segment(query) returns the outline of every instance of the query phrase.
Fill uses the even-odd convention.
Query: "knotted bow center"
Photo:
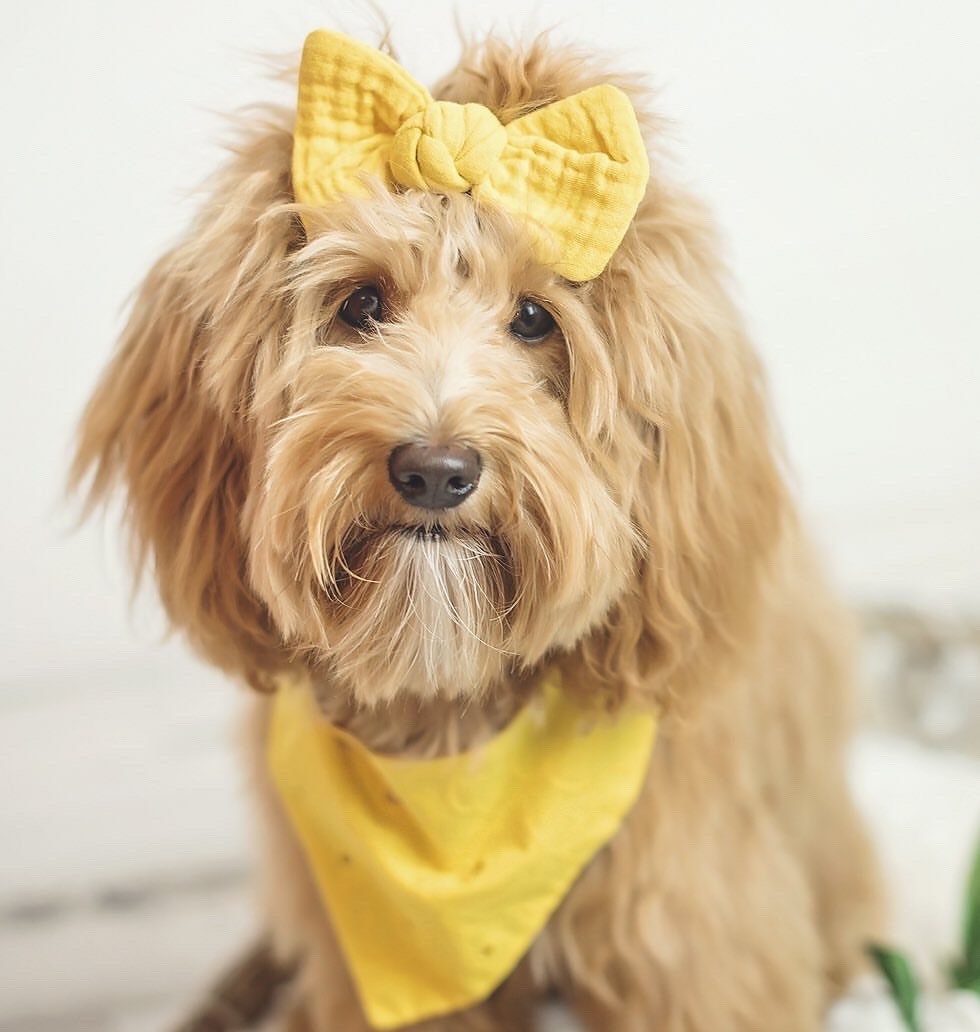
[[[497,162],[507,143],[507,134],[502,124],[488,108],[476,103],[461,104],[437,100],[404,122],[394,134],[389,160],[390,173],[400,185],[431,192],[466,192],[479,185]]]

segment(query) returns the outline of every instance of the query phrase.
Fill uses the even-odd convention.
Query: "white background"
[[[193,189],[220,160],[221,112],[290,93],[266,80],[257,53],[296,52],[310,27],[332,24],[374,41],[377,27],[364,4],[242,0],[32,2],[3,6],[0,75],[0,784],[0,1032],[38,1027],[42,1010],[65,1029],[109,1027],[105,1009],[176,999],[243,936],[250,919],[237,883],[247,854],[244,819],[226,729],[233,693],[174,644],[160,644],[163,623],[151,594],[131,610],[120,540],[112,522],[74,530],[62,490],[74,423],[121,326],[123,302],[157,254],[180,233],[195,205]],[[774,0],[566,3],[389,1],[383,4],[405,66],[430,84],[458,54],[452,11],[471,32],[490,24],[519,35],[556,24],[560,35],[617,54],[615,66],[648,72],[659,87],[680,175],[709,199],[723,228],[742,303],[767,364],[803,504],[841,584],[857,600],[917,602],[934,608],[980,611],[980,77],[980,3],[976,1]],[[975,821],[950,801],[976,798],[964,787],[923,794],[922,814],[937,795],[959,837]],[[25,924],[15,914],[25,900],[54,901],[57,919]],[[122,913],[105,904],[105,888],[133,888],[143,904]],[[891,836],[914,863],[915,822]],[[888,798],[896,778],[877,760],[872,775],[886,780],[874,798]],[[952,914],[957,875],[944,877],[946,914]],[[943,858],[966,855],[931,833]]]
[[[782,0],[567,3],[399,2],[384,3],[404,64],[429,83],[455,61],[454,5],[468,29],[494,24],[517,35],[555,24],[564,36],[617,54],[615,65],[647,71],[661,88],[661,109],[673,120],[672,147],[683,175],[708,198],[722,224],[744,307],[766,361],[804,503],[844,586],[858,597],[919,600],[943,606],[980,604],[980,416],[980,5],[974,0],[795,3]],[[89,526],[74,534],[60,494],[73,424],[120,327],[122,304],[152,259],[179,233],[195,204],[191,191],[219,160],[220,112],[284,93],[265,78],[257,53],[295,51],[309,27],[333,23],[372,40],[375,26],[367,6],[245,0],[177,0],[167,3],[37,1],[5,10],[0,65],[2,107],[0,432],[3,460],[0,685],[143,655],[160,628],[151,603],[131,618],[116,533]]]

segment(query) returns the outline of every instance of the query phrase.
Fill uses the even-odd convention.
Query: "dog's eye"
[[[366,285],[357,289],[345,299],[338,313],[341,319],[351,327],[361,330],[367,329],[371,323],[380,321],[383,317],[383,305],[381,293],[378,287],[374,285]]]
[[[539,342],[549,335],[555,327],[555,320],[548,310],[531,298],[524,298],[519,303],[517,312],[509,326],[511,333],[519,339],[527,343],[535,343]]]

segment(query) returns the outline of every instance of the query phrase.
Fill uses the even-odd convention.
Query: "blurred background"
[[[151,591],[131,601],[124,546],[113,516],[76,529],[62,492],[74,423],[122,325],[125,300],[155,257],[177,237],[196,205],[194,187],[221,161],[222,114],[250,102],[292,98],[290,89],[269,79],[263,55],[297,52],[308,29],[327,24],[376,42],[379,19],[364,4],[245,0],[172,0],[167,5],[38,0],[5,11],[0,53],[3,159],[0,165],[0,390],[2,591],[0,607],[0,1029],[160,1029],[254,927],[246,889],[248,821],[231,732],[240,691],[194,660],[166,631]],[[621,67],[648,72],[659,89],[676,174],[708,199],[722,228],[743,308],[765,360],[802,504],[842,591],[874,619],[865,648],[868,727],[854,761],[858,792],[879,818],[892,875],[909,897],[896,933],[934,961],[950,936],[968,844],[980,806],[980,675],[980,189],[980,4],[963,0],[928,6],[903,0],[830,0],[811,6],[767,0],[498,1],[383,0],[394,44],[405,67],[429,84],[452,66],[459,51],[453,16],[471,33],[490,27],[519,36],[555,25],[558,36],[611,52]],[[926,897],[905,887],[924,881],[943,883]]]

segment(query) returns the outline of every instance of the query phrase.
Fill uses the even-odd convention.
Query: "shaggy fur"
[[[847,981],[877,920],[876,871],[844,782],[843,751],[849,723],[849,631],[808,554],[780,473],[758,364],[725,288],[714,237],[703,210],[657,166],[633,225],[605,272],[591,284],[569,284],[535,263],[519,224],[464,197],[385,192],[305,214],[306,234],[290,190],[291,112],[274,110],[249,129],[188,235],[154,266],[137,296],[125,335],[83,418],[75,472],[97,499],[123,485],[138,565],[151,564],[169,616],[207,659],[263,691],[295,666],[311,672],[323,711],[378,750],[427,756],[468,748],[500,728],[526,699],[543,664],[559,664],[566,684],[585,704],[612,709],[637,698],[662,710],[661,735],[643,793],[615,840],[592,861],[514,974],[487,1003],[420,1029],[513,1032],[531,1027],[533,999],[555,988],[570,997],[591,1029],[624,1032],[814,1032],[827,996]],[[367,1027],[299,848],[271,790],[262,760],[268,703],[256,694],[248,746],[261,816],[267,914],[282,954],[301,958],[303,994],[292,1028],[359,1032]],[[629,89],[641,113],[646,100],[639,87],[544,39],[516,51],[492,39],[467,51],[436,97],[485,103],[504,121],[601,81]],[[463,505],[432,517],[405,504],[387,481],[387,455],[411,440],[467,443],[484,459],[480,487]],[[388,303],[385,321],[363,334],[335,318],[345,296],[364,283],[380,284]],[[537,346],[520,343],[506,329],[521,296],[537,298],[555,314],[559,329]]]

